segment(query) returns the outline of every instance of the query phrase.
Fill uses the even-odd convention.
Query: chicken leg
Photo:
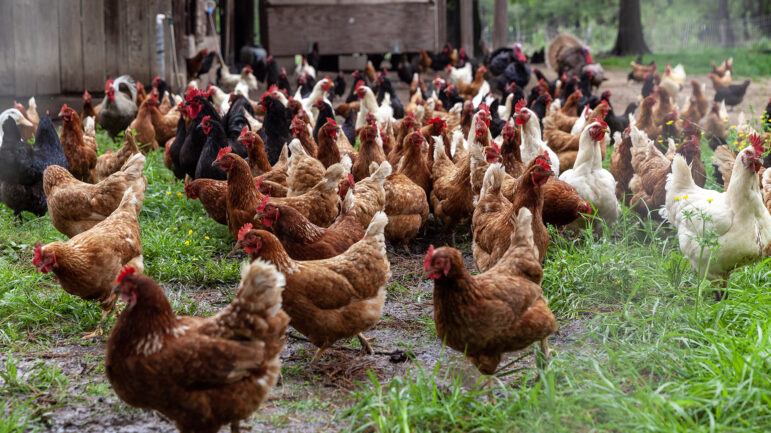
[[[326,344],[321,347],[318,348],[316,353],[312,359],[311,358],[311,363],[314,363],[318,361],[323,353],[328,347],[330,345]]]
[[[111,307],[103,310],[101,317],[96,329],[91,332],[84,333],[83,339],[87,340],[95,338],[104,335],[104,329],[103,331],[104,324],[109,317],[115,309],[115,302],[113,302]]]
[[[234,433],[239,433],[240,431],[240,427],[239,422],[233,422],[235,423],[231,423],[230,428],[231,432]]]
[[[548,346],[548,342],[546,338],[542,339],[539,344],[535,351],[536,364],[539,369],[543,369],[550,358],[553,352]]]
[[[374,351],[369,342],[372,339],[368,339],[365,337],[360,333],[358,333],[357,336],[362,346],[361,354],[364,355],[370,355],[374,354]]]

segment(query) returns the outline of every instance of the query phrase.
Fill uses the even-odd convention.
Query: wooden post
[[[436,20],[437,36],[436,43],[434,48],[435,52],[441,50],[441,47],[446,43],[447,39],[447,17],[446,0],[436,0],[435,4],[437,16]]]
[[[226,16],[225,25],[220,24],[221,33],[224,33],[224,48],[225,58],[229,64],[233,64],[235,60],[234,46],[233,42],[234,28],[234,4],[233,0],[226,0],[225,12]]]
[[[460,44],[465,50],[468,55],[473,57],[474,50],[473,31],[473,0],[460,0],[460,25],[461,33]]]
[[[494,9],[493,50],[507,45],[508,25],[508,0],[495,0]]]

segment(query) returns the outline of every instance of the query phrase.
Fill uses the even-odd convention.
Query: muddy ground
[[[352,404],[352,391],[358,382],[368,382],[367,371],[373,371],[382,383],[416,366],[431,371],[440,360],[443,367],[464,370],[467,386],[473,386],[479,376],[477,371],[456,352],[442,349],[431,320],[433,316],[432,296],[433,284],[421,277],[424,254],[430,244],[439,245],[450,244],[450,238],[435,221],[430,220],[426,231],[410,244],[410,255],[402,249],[387,249],[393,271],[381,322],[364,335],[374,338],[371,345],[378,353],[368,356],[359,355],[357,341],[340,341],[317,365],[308,364],[316,349],[296,332],[292,330],[283,356],[283,379],[262,409],[242,425],[254,431],[289,432],[305,431],[334,432],[346,427],[339,418],[340,412]],[[105,342],[69,342],[38,353],[15,354],[23,360],[18,367],[23,370],[41,362],[58,367],[70,380],[67,401],[61,401],[45,393],[37,395],[35,403],[48,431],[93,433],[112,432],[174,432],[174,426],[160,414],[134,409],[119,401],[110,388],[103,370]],[[202,312],[216,312],[230,302],[232,287],[170,287],[169,298],[196,302]],[[589,318],[560,321],[560,330],[550,338],[551,345],[559,351],[587,351],[584,325]],[[642,84],[626,82],[627,71],[608,71],[608,79],[600,89],[610,88],[613,92],[612,101],[619,111],[638,98]],[[754,80],[741,108],[728,113],[733,124],[742,109],[748,113],[751,103],[757,113],[762,111],[771,92],[771,79]],[[80,108],[80,97],[73,95],[37,98],[40,109],[57,113],[63,102]],[[456,239],[468,266],[472,267],[469,228],[460,228]],[[526,356],[509,368],[532,366],[534,359],[530,348]],[[714,92],[705,75],[688,76],[707,84],[707,97],[712,98]],[[407,85],[397,84],[398,92],[405,105],[407,101]],[[681,107],[691,93],[685,89],[677,100]],[[501,362],[501,366],[523,355],[515,352]],[[0,106],[7,107],[12,101],[0,97]],[[63,335],[63,343],[77,340]],[[6,355],[0,355],[0,363],[5,361]]]

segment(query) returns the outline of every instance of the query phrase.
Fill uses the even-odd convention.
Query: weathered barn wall
[[[144,83],[149,83],[156,74],[155,17],[157,13],[172,14],[172,0],[2,0],[0,4],[0,69],[0,95],[24,97],[22,96],[88,91],[103,92],[105,79],[128,73]],[[167,29],[165,38],[166,80],[171,77],[170,37]]]

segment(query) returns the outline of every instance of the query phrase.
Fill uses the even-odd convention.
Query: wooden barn
[[[128,74],[145,83],[149,83],[155,75],[161,75],[171,83],[173,78],[172,28],[169,24],[172,19],[180,86],[185,82],[185,58],[191,56],[201,48],[219,49],[212,27],[208,22],[203,0],[2,0],[0,4],[0,74],[0,96],[24,96],[88,91],[102,92],[107,78]],[[159,52],[159,45],[156,41],[158,14],[163,14],[160,24],[162,29],[163,51]]]
[[[270,53],[275,56],[289,56],[299,53],[306,53],[313,42],[318,42],[321,55],[344,55],[361,53],[416,52],[421,49],[439,50],[444,43],[446,31],[446,0],[262,0],[260,4],[260,23],[261,39]]]

